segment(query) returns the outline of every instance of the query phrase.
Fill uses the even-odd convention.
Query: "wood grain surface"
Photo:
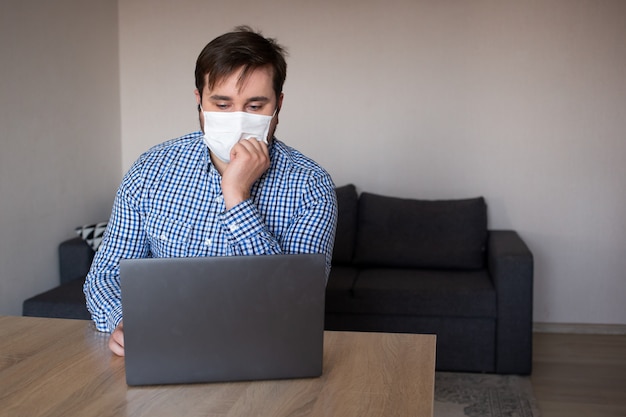
[[[97,332],[90,321],[18,317],[0,317],[0,416],[20,417],[53,416],[151,416],[270,416],[275,417],[288,416],[381,417],[432,416],[434,385],[435,335],[376,333],[326,332],[324,344],[324,372],[320,378],[267,381],[138,387],[128,387],[125,382],[124,359],[112,356],[107,347],[108,335]]]

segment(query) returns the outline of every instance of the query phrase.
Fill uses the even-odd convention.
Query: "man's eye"
[[[221,110],[225,110],[228,109],[229,105],[227,104],[216,104],[216,107]]]

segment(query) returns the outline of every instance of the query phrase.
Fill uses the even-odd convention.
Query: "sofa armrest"
[[[84,279],[89,271],[95,252],[83,239],[77,237],[61,242],[58,249],[59,253],[60,283],[64,284],[75,279]]]
[[[533,255],[519,235],[515,231],[505,230],[489,231],[487,250],[487,265],[497,293],[497,304],[498,314],[496,352],[496,371],[500,373],[521,374],[530,374],[532,366],[532,322],[533,300]]]

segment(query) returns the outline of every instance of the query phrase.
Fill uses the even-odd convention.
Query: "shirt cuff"
[[[107,324],[108,326],[108,330],[111,334],[113,332],[122,320],[123,316],[122,315],[122,306],[120,305],[113,309],[108,318]]]
[[[251,238],[257,235],[263,231],[265,227],[261,220],[257,209],[250,199],[248,199],[229,210],[219,214],[220,218],[228,234],[231,241],[240,242]]]

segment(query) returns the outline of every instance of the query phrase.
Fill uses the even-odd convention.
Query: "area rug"
[[[477,374],[465,373],[437,372],[435,376],[435,390],[434,417],[540,417],[530,382],[530,378],[512,375]]]

